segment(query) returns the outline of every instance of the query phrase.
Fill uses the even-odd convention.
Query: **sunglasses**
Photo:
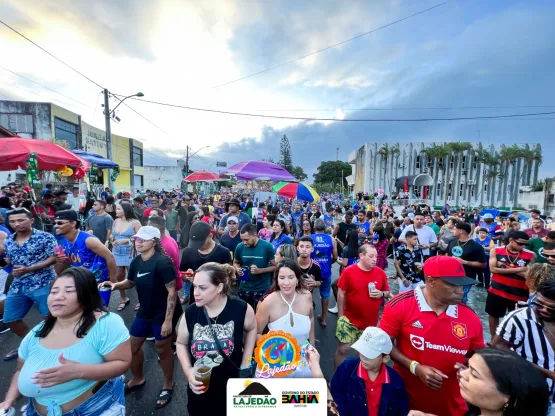
[[[302,226],[310,226],[310,223],[306,222],[302,224],[304,225]]]
[[[513,241],[520,246],[527,246],[528,244],[528,242],[525,242]]]
[[[555,315],[555,308],[550,307],[539,302],[540,301],[534,300],[536,301],[532,301],[532,305],[538,309],[543,309],[550,313],[548,314]]]
[[[543,257],[548,258],[555,259],[555,254],[545,254],[545,251],[543,254]]]
[[[138,237],[131,237],[130,240],[131,242],[136,243],[144,243],[152,240],[148,240]]]
[[[59,226],[69,223],[69,221],[55,221],[55,225],[59,225]]]

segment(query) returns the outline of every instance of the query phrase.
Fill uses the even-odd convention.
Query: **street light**
[[[186,149],[186,154],[185,165],[184,167],[185,173],[184,177],[188,176],[189,170],[189,159],[194,156],[202,150],[210,147],[209,145],[202,147],[194,153],[193,154],[189,156],[189,150],[190,148],[187,144]]]
[[[112,113],[127,99],[133,97],[142,97],[145,95],[141,92],[137,93],[126,97],[120,100],[118,97],[119,102],[120,101],[112,111],[110,111],[109,106],[109,93],[108,89],[104,89],[104,109],[106,133],[107,158],[112,161],[111,133],[111,123],[110,118]],[[113,192],[113,182],[109,174],[108,181],[108,185]]]

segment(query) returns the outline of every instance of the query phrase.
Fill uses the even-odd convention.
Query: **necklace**
[[[547,326],[543,325],[542,324],[542,329],[547,330],[549,334],[552,338],[553,339],[555,340],[555,336],[552,332]]]
[[[506,250],[507,256],[507,258],[510,264],[514,265],[517,261],[518,260],[521,253],[519,252],[513,260],[511,260],[509,253],[510,253],[508,249]]]

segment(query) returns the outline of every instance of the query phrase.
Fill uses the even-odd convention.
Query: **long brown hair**
[[[271,293],[280,290],[278,282],[279,271],[283,268],[288,268],[292,270],[295,274],[298,280],[297,285],[295,289],[298,293],[308,289],[302,277],[302,271],[300,267],[296,261],[288,258],[285,258],[278,263],[275,270],[272,278],[272,282],[271,287],[269,292]]]

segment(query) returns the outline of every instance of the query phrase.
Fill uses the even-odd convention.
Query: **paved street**
[[[143,390],[131,393],[127,398],[127,412],[133,416],[152,415],[158,412],[153,408],[162,383],[161,371],[158,367],[157,357],[154,348],[154,343],[146,341],[144,348],[145,356],[145,373],[147,377],[147,384]],[[315,330],[316,346],[321,355],[321,366],[328,382],[333,374],[333,357],[336,346],[334,333],[337,316],[328,312],[327,328],[321,328],[317,323]],[[186,415],[186,380],[176,358],[174,395],[171,403],[159,413],[181,415]],[[475,288],[471,290],[469,305],[480,314],[484,327],[484,335],[488,334],[487,317],[483,311],[485,303],[485,297],[486,293],[484,289]],[[16,360],[6,363],[0,362],[1,369],[0,374],[0,396],[2,400],[8,387],[16,365]],[[2,357],[8,352],[19,345],[19,340],[12,332],[0,335],[0,353]],[[132,290],[128,292],[132,302],[121,315],[129,328],[134,316],[134,306],[137,302],[136,292]],[[38,324],[40,317],[34,307],[26,320],[31,325]],[[119,292],[112,295],[111,310],[115,310],[119,300]],[[318,294],[315,298],[317,316],[321,310]],[[388,275],[394,274],[391,259],[389,262]],[[397,292],[394,282],[390,279],[393,293]],[[334,265],[334,279],[338,273],[338,266]],[[331,300],[331,306],[335,306],[335,300]],[[24,405],[23,399],[17,406]],[[487,335],[486,340],[490,337]]]

